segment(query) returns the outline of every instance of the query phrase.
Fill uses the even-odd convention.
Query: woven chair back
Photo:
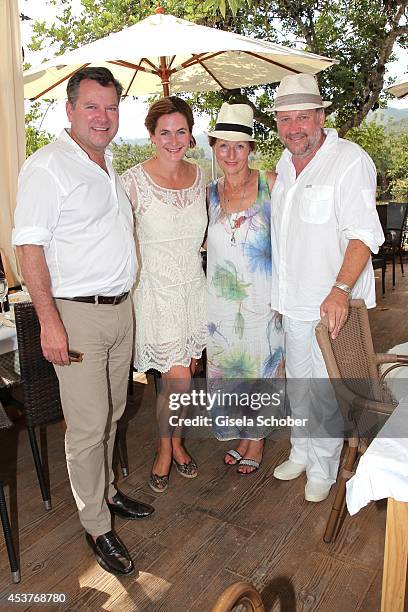
[[[14,308],[21,376],[23,385],[25,414],[28,426],[36,427],[63,419],[59,390],[59,383],[53,365],[45,359],[42,353],[40,337],[40,325],[32,302],[15,303]]]
[[[376,356],[373,345],[367,309],[363,300],[351,300],[348,318],[337,337],[333,341],[325,323],[320,322],[316,329],[316,335],[323,354],[328,372],[331,379],[340,379],[352,392],[361,397],[378,402],[393,403],[392,397],[385,383],[381,382]]]
[[[408,203],[406,202],[399,203],[395,202],[391,202],[386,206],[387,214],[387,230],[391,229],[400,231],[404,229],[408,211]]]

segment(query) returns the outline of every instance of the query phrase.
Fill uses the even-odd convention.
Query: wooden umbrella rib
[[[126,97],[129,93],[129,91],[137,75],[138,71],[136,70],[135,70],[133,75],[127,88],[126,89],[125,93],[123,95]]]
[[[146,72],[145,68],[139,64],[135,64],[122,60],[108,60],[107,63],[108,63],[121,66],[132,69],[136,71],[141,71]]]
[[[89,64],[90,63],[86,63],[81,66],[67,75],[65,76],[55,83],[54,83],[40,93],[35,96],[35,97],[29,99],[32,101],[36,100],[40,97],[47,93],[69,78],[80,70],[88,66]]]
[[[160,68],[152,63],[151,61],[146,58],[142,58],[141,62],[143,62],[150,66],[157,74],[160,72]]]
[[[222,89],[229,89],[223,85],[204,63],[200,60],[198,60],[198,62],[203,68],[211,77],[221,88]]]
[[[242,52],[248,55],[249,55],[266,62],[267,63],[272,64],[279,67],[283,69],[291,72],[295,74],[301,74],[301,71],[295,69],[280,63],[276,61],[262,56],[250,51],[244,51]]]
[[[168,69],[170,70],[173,63],[176,58],[176,55],[173,55],[168,65]]]
[[[181,64],[180,65],[179,71],[182,68],[186,68],[196,64],[204,60],[208,60],[213,58],[226,52],[224,51],[219,51],[213,53],[209,55],[206,55],[206,53],[196,54],[192,54],[192,57]]]

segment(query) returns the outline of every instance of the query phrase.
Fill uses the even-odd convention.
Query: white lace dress
[[[136,223],[136,239],[140,270],[133,298],[135,309],[136,327],[134,364],[138,371],[144,372],[152,368],[164,373],[174,365],[189,366],[191,359],[200,357],[206,342],[206,281],[201,262],[200,248],[203,241],[207,222],[204,179],[201,169],[197,166],[196,180],[190,188],[179,190],[166,189],[156,184],[140,163],[124,173],[121,178],[134,208]]]

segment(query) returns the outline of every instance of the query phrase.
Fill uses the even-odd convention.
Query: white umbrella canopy
[[[257,85],[280,81],[285,75],[303,72],[315,74],[337,62],[329,58],[220,30],[203,26],[169,15],[157,13],[129,27],[59,56],[24,73],[24,96],[29,99],[48,98],[61,99],[66,97],[66,82],[73,73],[85,66],[107,66],[124,87],[124,95],[136,96],[144,94],[165,94],[184,92],[199,92]]]
[[[406,74],[398,80],[395,84],[385,89],[399,99],[408,98],[408,74]]]

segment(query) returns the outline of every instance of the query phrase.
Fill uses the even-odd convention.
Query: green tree
[[[408,133],[403,133],[395,132],[387,125],[374,121],[365,121],[357,128],[353,128],[346,134],[346,138],[355,142],[361,146],[372,157],[377,169],[379,190],[383,193],[391,193],[391,198],[397,200],[408,200]]]
[[[385,124],[374,121],[363,121],[359,127],[353,128],[346,134],[346,138],[360,145],[370,156],[373,160],[376,166],[378,178],[378,184],[382,192],[387,191],[390,183],[390,173],[392,151],[394,138],[387,132]]]
[[[270,132],[268,140],[267,138],[257,143],[257,149],[256,162],[252,165],[264,170],[275,170],[277,164],[284,149],[283,145],[282,145],[276,132]]]
[[[146,160],[153,155],[154,147],[150,144],[140,145],[127,142],[120,138],[119,142],[113,142],[111,146],[113,154],[113,164],[115,169],[119,175],[121,174],[133,166]]]
[[[389,173],[391,194],[393,199],[399,201],[408,201],[408,133],[395,134],[395,132],[392,136],[391,147],[391,155]]]
[[[25,119],[26,154],[27,157],[34,153],[36,150],[53,141],[54,137],[49,133],[41,129],[41,122],[39,127],[37,127],[38,122],[43,118],[44,114],[41,109],[41,103],[37,102],[33,104],[32,103],[30,111],[26,114]]]
[[[333,100],[332,111],[341,135],[360,124],[370,110],[380,104],[386,64],[393,60],[393,46],[396,41],[406,49],[408,40],[407,9],[408,0],[255,0],[163,0],[162,4],[166,12],[214,27],[234,31],[266,40],[291,45],[302,42],[309,51],[339,59],[339,64],[320,74],[319,79],[323,95]],[[153,13],[157,5],[157,0],[81,0],[82,13],[73,16],[70,0],[47,0],[60,8],[56,22],[52,26],[36,21],[31,49],[48,47],[59,54],[131,25]],[[254,107],[258,131],[264,132],[275,128],[273,116],[264,110],[270,103],[276,85],[268,85],[263,88],[246,88],[192,96],[193,104],[201,110],[217,109],[224,100],[249,103]]]

